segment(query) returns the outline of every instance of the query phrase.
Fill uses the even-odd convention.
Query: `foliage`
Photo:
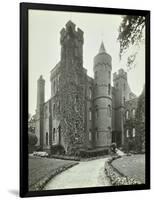
[[[117,147],[116,143],[112,143],[110,146],[111,151],[114,153],[116,153],[116,149]]]
[[[36,145],[36,144],[38,141],[38,139],[36,135],[32,133],[28,133],[28,139],[29,145],[33,145],[32,146]]]
[[[122,21],[120,25],[119,30],[118,40],[120,44],[120,53],[119,55],[121,60],[121,57],[130,47],[135,46],[139,46],[139,45],[143,39],[144,33],[143,35],[143,31],[145,26],[145,17],[143,16],[137,16],[127,15],[122,17]],[[130,67],[134,62],[137,55],[137,52],[134,53],[128,56],[127,65],[127,67]]]

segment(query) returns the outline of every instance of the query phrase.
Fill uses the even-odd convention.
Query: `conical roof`
[[[106,51],[103,41],[102,41],[99,51],[99,53],[106,53]]]

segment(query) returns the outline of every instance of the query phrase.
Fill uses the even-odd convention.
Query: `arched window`
[[[129,111],[127,109],[126,114],[126,119],[129,119]]]
[[[90,128],[89,133],[89,141],[93,140],[92,139],[92,133]]]
[[[56,112],[56,106],[57,105],[53,104],[53,118],[55,118]]]
[[[92,112],[90,107],[89,110],[89,120],[92,120]]]
[[[49,135],[47,131],[46,134],[46,145],[49,145]]]
[[[108,115],[110,118],[112,113],[111,112],[111,105],[108,105]]]
[[[111,91],[111,86],[112,85],[108,84],[108,95],[110,95]]]
[[[132,109],[132,117],[135,118],[135,109]]]
[[[135,127],[134,129],[133,127],[132,133],[132,137],[135,137],[136,133]]]
[[[128,139],[129,135],[129,129],[127,129],[126,132],[126,136]]]
[[[52,140],[55,141],[56,135],[55,128],[53,128]]]

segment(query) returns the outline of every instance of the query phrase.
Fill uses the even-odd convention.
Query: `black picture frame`
[[[93,193],[102,192],[128,191],[133,190],[137,190],[150,189],[150,11],[144,10],[117,9],[111,8],[89,7],[80,6],[62,5],[43,4],[31,3],[20,3],[20,197],[31,197],[56,195],[71,194]],[[146,151],[146,183],[139,185],[115,186],[107,187],[103,187],[72,189],[55,190],[45,191],[28,191],[28,130],[28,9],[40,10],[61,11],[69,11],[89,13],[102,13],[118,15],[138,15],[145,16],[146,22],[146,70],[145,74],[146,78],[146,85],[145,83],[146,91],[146,124],[145,122],[146,128],[146,145],[145,143]]]

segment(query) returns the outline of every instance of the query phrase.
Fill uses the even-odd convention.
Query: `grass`
[[[141,154],[143,155],[138,155],[124,156],[118,159],[113,161],[112,164],[114,168],[115,168],[124,175],[127,176],[132,177],[138,180],[143,183],[145,183],[145,155]]]
[[[29,185],[30,191],[33,186],[46,177],[50,177],[50,174],[53,174],[55,172],[56,175],[56,171],[61,168],[65,168],[77,163],[76,161],[70,161],[55,159],[44,158],[34,157],[30,157],[29,160]]]

